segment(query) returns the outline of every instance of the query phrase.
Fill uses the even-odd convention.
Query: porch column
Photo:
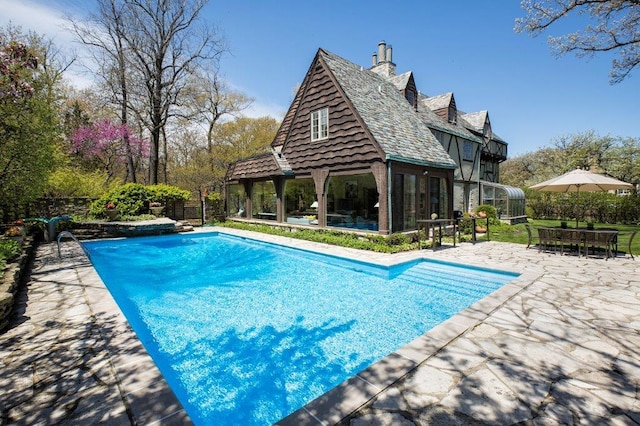
[[[278,177],[273,177],[273,181],[276,193],[276,222],[280,223],[283,222],[284,216],[283,200],[284,188],[284,178],[277,176]]]
[[[312,170],[311,174],[314,181],[316,195],[316,199],[318,202],[318,227],[326,227],[326,181],[329,175],[329,169],[322,169],[320,170]]]
[[[245,193],[247,196],[245,200],[245,216],[248,220],[252,218],[252,190],[253,182],[251,181],[244,181],[243,184],[244,185]]]
[[[378,229],[380,234],[389,234],[389,217],[388,213],[389,211],[388,200],[389,200],[388,191],[387,166],[383,163],[374,163],[371,167],[372,173],[376,182],[378,194]]]

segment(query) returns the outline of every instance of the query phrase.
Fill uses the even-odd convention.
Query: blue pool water
[[[194,422],[199,425],[218,424],[264,425],[274,423],[503,285],[518,275],[431,261],[417,261],[387,268],[216,233],[196,234],[85,242],[93,264],[135,331]]]

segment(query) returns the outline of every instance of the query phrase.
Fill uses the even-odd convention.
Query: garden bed
[[[28,268],[35,251],[36,242],[31,236],[26,236],[22,243],[22,253],[15,258],[8,261],[5,267],[0,273],[0,332],[5,330],[9,324],[14,310],[15,302],[15,297],[21,284],[28,273]]]

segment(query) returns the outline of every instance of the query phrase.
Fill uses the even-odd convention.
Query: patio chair
[[[569,250],[573,252],[573,247],[575,246],[580,257],[581,253],[581,247],[584,243],[584,235],[582,231],[576,230],[562,230],[562,244],[569,244]]]
[[[584,244],[585,254],[588,258],[589,254],[589,247],[593,248],[592,249],[592,254],[595,254],[596,249],[603,249],[605,255],[607,259],[612,256],[612,249],[613,239],[616,235],[614,233],[604,232],[586,232],[585,237]]]
[[[554,251],[555,253],[556,247],[556,243],[557,243],[556,239],[555,230],[548,228],[541,228],[543,227],[537,229],[538,233],[539,243],[539,251],[548,250],[550,245],[553,245]]]
[[[530,224],[525,224],[525,228],[527,232],[528,236],[528,243],[526,248],[529,249],[532,243],[532,234],[531,229],[529,225]]]

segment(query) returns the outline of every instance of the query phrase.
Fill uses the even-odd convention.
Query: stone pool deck
[[[341,423],[354,425],[495,424],[640,424],[640,261],[625,256],[607,260],[538,252],[525,246],[494,242],[464,243],[455,248],[388,255],[365,252],[227,229],[222,231],[383,264],[390,264],[422,257],[519,272],[519,278],[279,422],[283,425],[313,425]],[[31,274],[10,327],[0,337],[0,424],[44,424],[183,425],[191,422],[84,255],[75,242],[63,242],[61,259],[54,243],[39,246]]]

